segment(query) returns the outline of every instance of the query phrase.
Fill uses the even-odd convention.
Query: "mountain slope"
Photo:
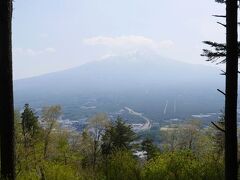
[[[165,118],[180,117],[195,113],[218,111],[223,107],[223,97],[216,92],[216,88],[223,88],[224,81],[223,77],[219,76],[219,71],[214,68],[201,65],[195,65],[171,60],[156,56],[133,55],[135,56],[117,56],[83,65],[79,67],[63,71],[32,78],[15,81],[14,85],[15,89],[15,101],[17,106],[22,106],[26,101],[37,107],[53,103],[62,104],[67,112],[72,110],[76,113],[83,113],[81,107],[87,105],[98,107],[88,111],[88,115],[97,111],[105,111],[109,112],[116,111],[126,106],[130,106],[139,111],[148,114],[151,118],[156,119],[164,116]],[[166,104],[168,106],[166,111],[164,112]]]

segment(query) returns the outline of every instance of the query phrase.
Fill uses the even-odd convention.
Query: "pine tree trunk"
[[[0,104],[0,124],[1,146],[1,179],[6,179],[15,180],[15,149],[14,145],[15,143],[14,136],[14,116],[13,97],[13,93],[12,70],[12,40],[11,36],[12,32],[12,0],[0,0]]]
[[[225,167],[225,179],[230,180],[237,180],[238,169],[237,156],[237,103],[238,81],[238,44],[237,39],[238,41],[237,26],[237,16],[238,0],[226,0],[226,26],[227,31],[226,38],[227,45],[226,66],[226,88],[225,111]]]

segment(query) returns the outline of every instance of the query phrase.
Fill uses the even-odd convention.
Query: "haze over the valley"
[[[98,112],[104,112],[117,115],[120,110],[129,107],[138,112],[142,113],[155,121],[161,121],[172,118],[187,118],[194,114],[207,113],[218,113],[223,107],[223,96],[216,90],[224,88],[224,77],[219,75],[220,71],[216,68],[207,66],[190,64],[161,57],[157,55],[152,56],[141,54],[134,54],[126,56],[114,56],[94,62],[89,63],[69,70],[52,73],[42,76],[15,81],[15,104],[20,109],[23,103],[30,103],[33,107],[38,108],[51,104],[59,104],[63,106],[65,118],[76,120],[89,117]]]

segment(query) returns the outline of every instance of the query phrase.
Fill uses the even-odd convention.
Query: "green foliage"
[[[42,119],[47,122],[49,122],[56,121],[60,116],[62,114],[61,107],[60,105],[53,105],[55,106],[43,107],[42,112]]]
[[[81,179],[81,177],[77,172],[75,169],[70,166],[64,165],[57,163],[45,163],[44,166],[44,173],[46,180],[76,180]]]
[[[42,120],[44,123],[44,158],[45,160],[48,156],[49,147],[49,143],[51,139],[51,132],[52,132],[54,128],[56,128],[58,123],[57,122],[58,118],[62,115],[61,106],[57,105],[53,105],[55,106],[45,107],[42,110]]]
[[[167,179],[171,180],[180,179],[191,179],[196,180],[207,179],[211,180],[216,179],[223,179],[224,170],[223,166],[222,161],[215,161],[208,157],[202,159],[197,157],[189,150],[180,150],[178,151],[164,153],[155,158],[150,160],[145,166],[143,171],[143,175],[144,179]]]
[[[135,138],[135,134],[132,130],[132,128],[131,126],[126,124],[119,116],[116,121],[106,129],[106,131],[102,138],[103,142],[102,147],[102,153],[105,154],[110,154],[113,150],[118,149],[126,149],[128,150],[132,148],[131,144]]]
[[[197,120],[190,120],[180,124],[175,124],[167,128],[166,130],[162,130],[161,132],[164,137],[164,139],[165,147],[171,151],[179,149],[179,150],[186,149],[196,150],[197,152],[197,143],[199,140],[200,135],[201,123]]]
[[[159,153],[159,149],[153,144],[153,140],[148,138],[146,138],[141,144],[143,152],[144,151],[146,151],[147,158],[148,160],[154,157]]]
[[[99,113],[97,114],[88,120],[89,125],[88,123],[87,129],[89,132],[89,133],[85,133],[85,142],[87,139],[87,135],[89,134],[88,141],[88,146],[89,144],[91,148],[88,148],[88,157],[85,157],[85,159],[87,158],[89,159],[89,163],[92,167],[95,172],[96,164],[97,166],[99,159],[100,161],[101,153],[101,147],[102,143],[101,138],[103,136],[104,132],[109,124],[110,123],[108,118],[106,114],[104,113]]]
[[[82,156],[81,164],[83,168],[87,168],[91,166],[92,165],[91,161],[92,163],[92,153],[91,153],[93,141],[91,137],[87,131],[83,131],[83,132],[81,136],[81,140],[79,149],[81,154],[82,154],[83,158]]]
[[[215,127],[214,126],[214,131],[212,137],[213,142],[214,144],[214,148],[217,154],[219,155],[223,155],[224,151],[225,141],[225,134],[224,132],[220,130]],[[225,120],[223,115],[219,120],[218,120],[216,125],[220,128],[224,130],[225,128]]]
[[[32,108],[30,108],[29,104],[25,104],[23,113],[21,114],[22,124],[22,131],[24,136],[28,136],[27,135],[31,137],[31,138],[35,136],[39,129],[38,118],[34,112]]]
[[[147,138],[140,144],[143,151],[147,152],[148,160],[140,159],[133,155],[134,145],[139,145],[136,139],[136,135],[132,130],[131,126],[125,123],[120,117],[114,122],[110,124],[104,114],[98,114],[89,120],[89,125],[81,134],[63,129],[57,126],[57,120],[61,114],[61,106],[52,106],[44,108],[40,117],[43,123],[42,127],[35,123],[37,119],[33,111],[28,104],[20,117],[20,112],[15,112],[16,146],[16,159],[17,165],[16,169],[17,179],[22,180],[33,180],[37,179],[52,180],[86,180],[102,180],[106,179],[113,180],[133,180],[142,179],[147,180],[170,179],[191,179],[196,180],[204,179],[208,180],[216,179],[220,180],[224,178],[223,156],[218,154],[215,147],[219,146],[212,137],[215,133],[214,129],[201,130],[198,121],[190,121],[167,132],[170,141],[173,136],[173,144],[176,148],[166,151],[161,151],[154,145],[152,140]],[[38,128],[37,133],[31,133]],[[22,123],[24,117],[24,126]],[[23,133],[23,128],[26,133]]]
[[[123,151],[119,150],[121,151],[117,151],[110,156],[107,168],[107,179],[116,180],[135,180],[140,179],[140,168],[136,159],[135,160],[131,152],[127,151]]]
[[[42,167],[37,170],[32,170],[26,171],[18,175],[17,179],[20,180],[35,180],[39,179],[52,180],[78,180],[83,179],[78,173],[75,169],[70,166],[64,165],[59,163],[49,162],[44,162],[43,164],[42,162]]]
[[[18,174],[17,179],[18,180],[35,180],[40,179],[38,175],[37,176],[36,172],[32,171],[28,171],[24,172],[20,174]]]

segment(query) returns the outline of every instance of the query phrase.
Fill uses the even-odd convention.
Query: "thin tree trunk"
[[[95,169],[96,163],[97,149],[97,140],[94,140],[93,154],[93,166],[94,176],[95,174]]]
[[[44,152],[43,156],[44,154],[44,159],[48,158],[47,157],[47,153],[49,141],[49,137],[53,127],[53,122],[52,122],[49,129],[48,128],[47,133],[44,140]]]
[[[14,129],[14,117],[13,94],[12,70],[12,40],[11,36],[12,32],[12,0],[0,0],[0,104],[0,119],[1,149],[1,179],[11,179],[9,180],[15,179],[15,150]]]
[[[49,140],[48,137],[49,136],[45,137],[44,144],[44,149],[43,156],[45,160],[47,157],[47,152]]]
[[[225,180],[237,180],[238,169],[237,156],[237,103],[238,81],[238,47],[237,20],[237,16],[238,0],[226,0],[226,27],[227,31],[226,40],[227,44],[226,67],[226,88],[225,111]]]

